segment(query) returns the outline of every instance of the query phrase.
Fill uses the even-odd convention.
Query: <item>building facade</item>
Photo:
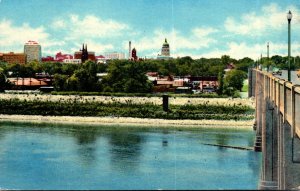
[[[40,45],[35,41],[31,41],[31,40],[26,43],[25,42],[24,49],[24,53],[26,56],[26,62],[30,62],[35,60],[40,62],[42,57],[41,45]]]
[[[63,54],[60,52],[58,52],[55,57],[55,61],[60,62],[62,62],[66,59],[73,59],[73,55],[67,54]]]
[[[42,57],[42,62],[54,62],[55,61],[54,57],[50,56],[46,56],[48,57]]]
[[[106,52],[108,53],[104,53],[106,54],[104,55],[106,59],[110,60],[119,59],[117,60],[124,59],[125,59],[125,54],[120,52]]]
[[[161,51],[161,55],[164,56],[170,56],[170,50],[169,43],[168,43],[166,38],[165,37],[165,42],[163,44]]]
[[[98,55],[100,56],[96,56],[96,63],[102,64],[106,64],[107,59],[102,55]]]
[[[81,63],[83,63],[88,60],[94,61],[96,60],[95,53],[96,52],[91,52],[87,50],[87,44],[84,48],[84,45],[83,45],[81,50],[74,53],[74,59],[81,59]]]
[[[82,62],[82,60],[80,59],[65,59],[64,58],[63,63],[70,64],[81,64]]]
[[[17,63],[18,64],[25,64],[26,62],[26,55],[23,53],[17,53],[12,52],[8,53],[0,53],[0,60],[8,63],[11,64]]]

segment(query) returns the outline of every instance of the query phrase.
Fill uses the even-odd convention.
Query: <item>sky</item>
[[[23,52],[24,43],[31,39],[41,44],[43,56],[53,56],[58,52],[73,54],[81,48],[83,43],[87,44],[88,50],[93,51],[98,55],[102,55],[107,52],[123,52],[128,57],[128,42],[132,41],[132,48],[136,47],[138,57],[155,58],[160,52],[163,43],[166,37],[170,45],[171,57],[176,57],[190,56],[195,59],[200,58],[219,58],[223,55],[228,55],[232,58],[239,59],[247,57],[257,60],[261,54],[264,58],[267,54],[267,43],[270,43],[270,56],[275,55],[287,56],[288,24],[286,14],[290,9],[293,15],[291,23],[291,40],[292,56],[300,56],[300,0],[294,0],[87,0],[0,0],[0,52]]]

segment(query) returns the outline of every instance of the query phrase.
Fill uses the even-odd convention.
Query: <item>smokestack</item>
[[[128,59],[130,60],[132,55],[131,54],[131,41],[129,41],[129,54]]]

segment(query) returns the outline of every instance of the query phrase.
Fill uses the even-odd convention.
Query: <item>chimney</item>
[[[128,58],[130,61],[131,57],[131,41],[129,41],[129,53]]]

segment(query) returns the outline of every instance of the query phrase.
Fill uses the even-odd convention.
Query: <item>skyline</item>
[[[157,1],[139,0],[135,1],[127,0],[91,0],[84,3],[78,0],[53,1],[41,0],[37,1],[33,0],[1,0],[0,5],[0,52],[23,52],[24,43],[30,40],[38,41],[42,48],[43,57],[52,56],[59,52],[72,54],[80,49],[83,43],[88,44],[88,51],[94,51],[97,55],[115,51],[124,53],[128,57],[128,42],[132,41],[132,48],[136,48],[139,57],[155,58],[160,53],[163,42],[166,37],[170,45],[171,57],[177,57],[190,56],[194,58],[206,57],[204,58],[220,57],[224,54],[236,59],[249,57],[255,60],[259,58],[261,54],[267,57],[267,43],[270,43],[270,56],[277,55],[287,56],[287,20],[286,15],[289,10],[293,12],[291,37],[292,45],[292,56],[300,55],[300,2],[295,0],[282,1],[278,0],[254,0],[250,2],[243,0],[229,0],[225,2],[218,0],[177,0]]]

